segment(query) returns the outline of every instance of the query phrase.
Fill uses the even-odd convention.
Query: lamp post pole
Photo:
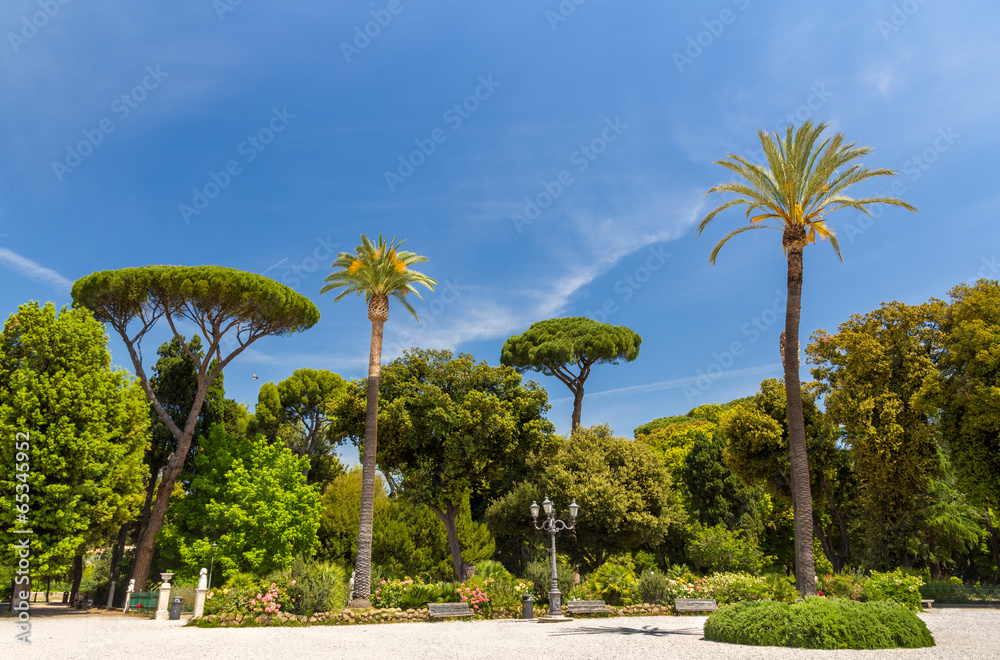
[[[541,506],[546,516],[539,525],[538,521],[539,505],[534,501],[530,507],[534,526],[537,530],[543,530],[549,532],[551,539],[551,586],[549,594],[549,615],[539,620],[548,622],[566,621],[571,619],[562,615],[561,606],[561,595],[558,585],[556,550],[556,534],[561,531],[574,529],[579,507],[574,500],[569,507],[571,520],[568,525],[564,521],[556,519],[554,503],[546,497]]]
[[[208,589],[211,589],[212,579],[212,573],[214,565],[214,557],[217,545],[214,541],[211,545],[212,549],[212,553],[210,562],[210,566],[208,576]]]

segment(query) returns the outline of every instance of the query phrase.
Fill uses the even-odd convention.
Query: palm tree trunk
[[[370,608],[371,562],[375,488],[376,482],[377,427],[379,383],[384,321],[377,318],[372,320],[372,330],[367,393],[365,431],[362,460],[362,486],[356,562],[354,592],[349,606],[355,608]]]
[[[803,274],[803,246],[804,230],[799,226],[786,230],[785,243],[788,255],[785,360],[785,380],[794,519],[795,560],[796,584],[802,596],[815,595],[816,591],[813,549],[812,504],[799,369],[799,331]]]

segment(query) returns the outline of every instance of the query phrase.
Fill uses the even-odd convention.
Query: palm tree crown
[[[351,293],[364,294],[370,307],[378,299],[387,302],[388,295],[398,299],[416,319],[417,314],[405,297],[410,293],[422,298],[413,285],[419,283],[432,290],[437,281],[411,269],[412,265],[427,261],[426,257],[398,249],[405,241],[393,240],[387,243],[380,234],[376,245],[367,236],[361,235],[362,244],[357,247],[355,253],[345,252],[339,253],[336,260],[331,266],[334,270],[325,279],[326,284],[320,290],[321,294],[339,288],[344,289],[335,299],[335,303]]]
[[[806,122],[797,131],[788,125],[784,140],[780,135],[759,131],[758,135],[767,159],[767,168],[732,153],[715,163],[731,170],[744,180],[716,185],[706,193],[721,192],[735,193],[738,197],[721,204],[706,216],[699,225],[699,235],[716,215],[733,206],[746,205],[745,216],[751,223],[735,229],[722,238],[712,251],[710,261],[714,263],[721,248],[729,239],[746,231],[767,228],[783,231],[786,252],[791,243],[804,246],[815,242],[817,237],[829,240],[838,257],[842,258],[835,234],[826,224],[826,217],[835,210],[853,208],[871,216],[868,205],[881,203],[901,206],[912,211],[917,210],[905,201],[887,197],[870,197],[855,199],[844,193],[851,186],[874,177],[896,175],[891,169],[871,169],[853,162],[872,153],[871,147],[858,147],[855,143],[845,144],[845,136],[840,132],[816,145],[828,125]]]

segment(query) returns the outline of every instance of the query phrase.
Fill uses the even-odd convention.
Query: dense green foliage
[[[182,577],[193,577],[209,560],[212,541],[218,542],[214,566],[224,577],[240,572],[263,575],[275,570],[289,567],[296,555],[311,556],[316,547],[320,513],[319,495],[315,486],[307,486],[302,472],[307,459],[296,456],[284,446],[269,443],[261,436],[245,441],[234,438],[216,424],[202,443],[194,464],[196,472],[188,491],[173,501],[160,538],[162,560],[174,561],[173,569]]]
[[[488,490],[493,482],[504,480],[511,471],[523,470],[523,456],[541,447],[552,432],[552,424],[542,417],[548,407],[546,393],[532,384],[524,385],[520,375],[509,367],[493,367],[484,362],[477,363],[468,355],[453,356],[449,351],[412,350],[383,368],[379,393],[379,465],[391,478],[398,477],[400,496],[413,502],[427,505],[447,527],[456,575],[464,578],[469,559],[462,557],[461,539],[457,536],[455,522],[463,501],[473,492]],[[358,438],[364,429],[365,398],[361,386],[352,383],[335,409],[344,434]]]
[[[724,607],[713,613],[705,623],[705,637],[713,641],[760,646],[783,646],[814,649],[864,649],[919,648],[934,646],[934,641],[925,624],[905,607],[891,602],[862,603],[848,600],[834,600],[816,597],[791,605],[771,601],[755,602],[744,602]]]
[[[552,454],[533,457],[534,479],[541,491],[555,497],[560,516],[568,521],[567,507],[572,499],[578,503],[580,510],[575,537],[563,538],[561,547],[574,561],[589,569],[597,568],[611,555],[646,548],[657,548],[664,540],[671,526],[683,521],[684,513],[663,461],[647,446],[614,436],[609,426],[603,425],[578,430]]]
[[[298,369],[288,378],[276,384],[266,382],[260,389],[254,416],[256,430],[272,441],[281,441],[295,453],[309,458],[310,466],[306,476],[311,475],[317,466],[331,462],[331,455],[340,439],[336,434],[329,410],[347,387],[345,381],[337,374],[326,370]]]
[[[995,281],[981,280],[973,286],[961,285],[951,291],[952,304],[941,311],[940,318],[942,353],[939,363],[940,375],[931,390],[931,396],[941,408],[941,430],[948,443],[960,487],[976,505],[1000,509],[1000,285]]]
[[[125,372],[112,369],[105,328],[84,309],[64,309],[58,313],[52,303],[41,306],[34,302],[22,306],[5,323],[0,340],[0,534],[4,565],[16,565],[13,543],[25,537],[11,533],[15,529],[31,529],[31,568],[34,579],[59,576],[68,568],[73,558],[107,542],[122,524],[136,516],[142,503],[143,482],[147,472],[141,460],[147,447],[149,421],[145,398],[137,384]]]

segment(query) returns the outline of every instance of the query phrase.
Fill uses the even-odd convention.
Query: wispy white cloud
[[[699,381],[704,381],[705,375],[669,380],[629,387],[612,389],[594,393],[585,394],[585,399],[631,395],[698,385]],[[713,376],[711,380],[730,379],[779,371],[783,368],[779,362],[723,372]],[[552,404],[573,402],[572,396],[551,400]]]
[[[72,282],[54,270],[43,266],[8,249],[0,247],[0,263],[21,275],[30,279],[49,285],[61,293],[65,294],[69,293],[72,287]]]
[[[566,241],[567,247],[549,277],[539,277],[533,272],[530,287],[499,288],[467,285],[447,296],[442,287],[431,297],[425,296],[430,313],[421,313],[422,323],[386,328],[384,356],[388,359],[399,356],[409,346],[455,350],[464,342],[500,338],[522,330],[533,322],[562,314],[580,291],[608,272],[622,259],[651,245],[681,238],[697,221],[704,205],[699,191],[674,194],[655,192],[644,195],[633,192],[634,201],[624,199],[617,205],[624,210],[613,216],[603,215],[585,208],[569,211],[567,215],[570,231]]]

